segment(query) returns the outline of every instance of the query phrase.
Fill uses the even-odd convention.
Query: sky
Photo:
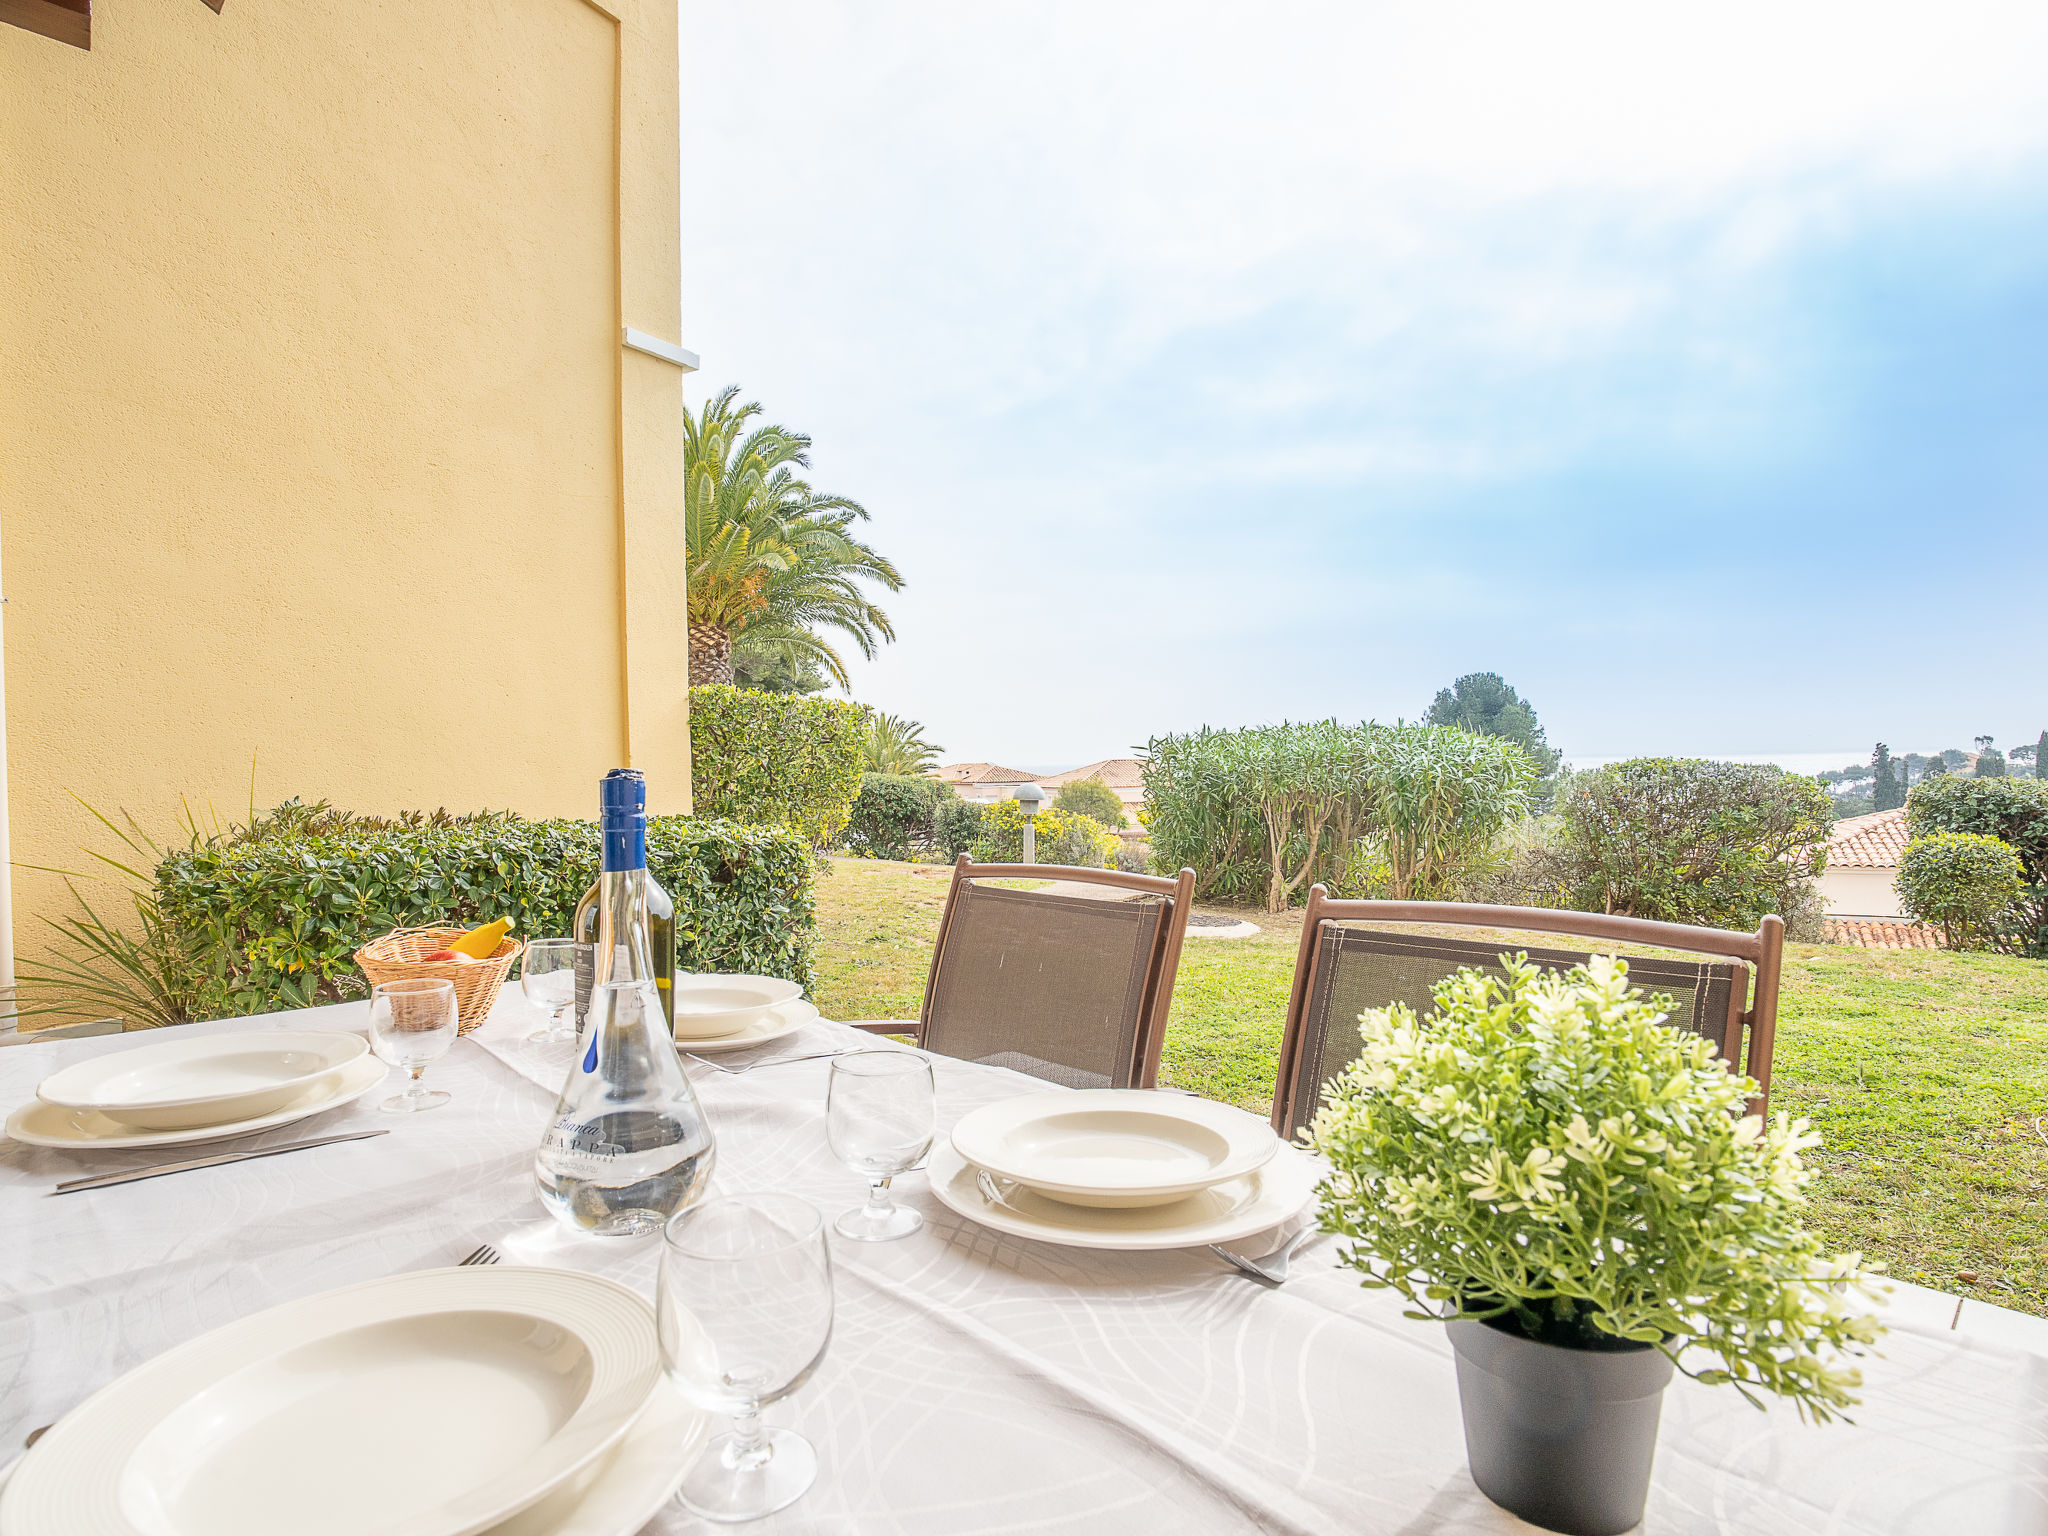
[[[1299,718],[1416,719],[1457,675],[1497,670],[1535,706],[1553,744],[1577,760],[1648,754],[1773,757],[1804,770],[1894,751],[2030,742],[2048,723],[2048,18],[2048,5],[1239,4],[686,1],[682,15],[683,343],[704,358],[685,390],[692,407],[730,382],[813,442],[813,482],[867,507],[866,537],[902,569],[904,590],[881,597],[898,639],[852,669],[854,698],[922,722],[946,761],[1069,764],[1128,753],[1156,733]]]

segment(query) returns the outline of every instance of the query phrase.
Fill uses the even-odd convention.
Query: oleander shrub
[[[1091,778],[1071,782],[1059,788],[1054,797],[1054,808],[1067,813],[1086,815],[1111,830],[1122,828],[1127,822],[1123,803],[1114,790],[1098,779]]]
[[[1557,847],[1565,863],[1564,905],[1575,909],[1723,928],[1753,928],[1767,912],[1791,917],[1812,910],[1812,885],[1823,867],[1833,809],[1826,791],[1813,780],[1770,766],[1662,758],[1631,760],[1575,775],[1559,798]]]
[[[1344,893],[1425,899],[1449,897],[1489,861],[1503,828],[1527,812],[1536,767],[1518,744],[1449,727],[1353,725],[1322,721],[1155,737],[1148,745],[1144,823],[1160,868],[1192,867],[1201,894],[1263,903],[1269,912],[1282,910],[1318,881]]]
[[[1092,818],[1049,808],[1038,813],[1034,834],[1034,857],[1036,863],[1101,868],[1112,867],[1119,839]],[[969,851],[978,863],[1021,863],[1024,815],[1017,801],[1005,800],[980,807],[980,831]]]
[[[937,842],[936,820],[940,806],[959,797],[952,785],[921,776],[866,774],[842,836],[843,845],[858,856],[909,861],[931,850]]]
[[[208,838],[166,851],[154,869],[150,900],[177,952],[190,956],[189,1018],[241,1015],[342,1000],[365,990],[352,953],[366,940],[394,927],[440,922],[471,925],[509,914],[519,938],[568,934],[576,902],[597,876],[599,840],[596,822],[495,816],[440,823],[342,822],[337,829]],[[782,976],[809,988],[813,980],[814,866],[807,839],[789,829],[674,816],[649,818],[649,870],[676,902],[678,967]]]
[[[739,689],[725,685],[702,685],[690,689],[693,790],[697,812],[703,816],[798,830],[816,848],[827,847],[845,826],[861,787],[870,727],[867,707],[841,700]]]
[[[2007,845],[2021,862],[2023,890],[1999,920],[1988,942],[2010,953],[2048,957],[2048,779],[2009,777],[1978,779],[1949,774],[1926,778],[1910,790],[1906,802],[1908,833],[1915,837],[1941,832],[1992,836]]]
[[[1901,859],[1897,886],[1908,914],[1941,928],[1948,947],[1957,950],[1994,948],[2002,923],[2023,890],[2023,865],[2014,850],[1998,838],[1972,833],[1938,832],[1911,838]]]

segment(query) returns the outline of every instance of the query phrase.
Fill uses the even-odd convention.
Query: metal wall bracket
[[[623,341],[626,347],[671,363],[686,372],[697,371],[701,364],[698,355],[681,347],[630,327],[625,327]]]

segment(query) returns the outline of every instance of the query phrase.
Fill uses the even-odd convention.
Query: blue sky
[[[1122,753],[1154,731],[1308,716],[1412,718],[1458,673],[1497,669],[1537,705],[1553,742],[1577,758],[1661,752],[1846,762],[1882,736],[1900,751],[2032,739],[2048,717],[2048,307],[2048,7],[1778,7],[1504,6],[791,3],[684,9],[684,337],[706,360],[690,401],[730,381],[816,441],[815,480],[861,500],[909,585],[887,602],[900,639],[854,673],[856,697],[922,720],[947,756],[1044,765]]]

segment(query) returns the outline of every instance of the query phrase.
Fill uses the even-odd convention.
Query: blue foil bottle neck
[[[600,783],[602,846],[602,870],[608,873],[646,869],[646,821],[644,776],[635,769],[614,769]]]

